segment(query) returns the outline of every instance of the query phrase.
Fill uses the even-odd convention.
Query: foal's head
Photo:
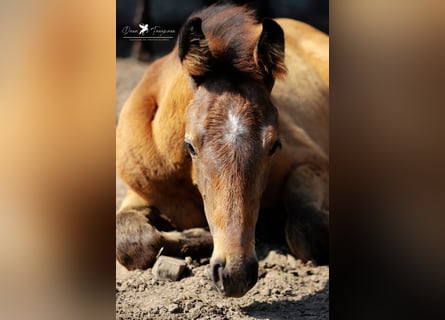
[[[218,288],[227,296],[242,296],[257,282],[258,264],[255,252],[255,229],[260,207],[260,200],[266,185],[272,158],[280,145],[278,133],[278,114],[269,97],[276,77],[285,74],[284,57],[284,38],[282,29],[273,20],[264,20],[261,28],[256,27],[251,12],[244,8],[227,6],[223,7],[211,7],[192,17],[185,24],[179,38],[179,56],[185,69],[189,75],[194,97],[188,109],[186,120],[185,143],[192,160],[194,180],[202,195],[207,219],[214,242],[214,249],[211,261],[212,278]]]

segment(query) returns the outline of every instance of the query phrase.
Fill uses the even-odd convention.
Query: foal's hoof
[[[116,252],[117,260],[129,270],[140,269],[145,269],[151,267],[154,263],[161,247],[161,236],[158,230],[148,223],[148,219],[142,214],[137,212],[122,212],[117,215],[116,220]]]
[[[287,217],[285,229],[286,240],[290,250],[294,256],[305,262],[309,260],[313,260],[320,265],[324,265],[329,263],[329,216],[327,212],[312,208],[307,208],[307,209],[295,215],[291,215]]]

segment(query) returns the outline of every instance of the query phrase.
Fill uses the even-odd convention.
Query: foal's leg
[[[167,255],[183,257],[188,255],[193,257],[210,256],[213,248],[213,242],[209,231],[202,228],[198,228],[188,229],[182,232],[176,231],[159,231],[162,230],[172,230],[173,226],[165,219],[162,216],[157,208],[149,206],[147,202],[130,190],[116,216],[116,254],[117,260],[129,270],[138,269],[145,269],[153,265],[160,250]]]
[[[290,249],[293,254],[304,261],[310,260],[314,260],[319,264],[327,264],[329,259],[329,213],[322,208],[326,204],[328,197],[328,172],[320,170],[309,164],[304,164],[296,167],[290,174],[286,183],[284,197],[284,204],[287,216],[286,218],[285,233],[287,242]]]

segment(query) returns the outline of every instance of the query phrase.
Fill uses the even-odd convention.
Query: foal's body
[[[209,223],[211,232],[214,220],[206,217],[202,188],[193,170],[196,159],[191,160],[184,148],[184,137],[190,134],[190,118],[199,117],[199,112],[194,115],[187,115],[189,106],[195,95],[186,59],[181,64],[177,45],[172,52],[151,64],[141,81],[132,93],[121,111],[117,133],[117,166],[119,174],[130,188],[118,212],[117,221],[117,258],[129,268],[146,268],[152,264],[161,245],[167,249],[167,253],[178,254],[210,253],[215,242],[214,257],[217,250],[229,264],[229,256],[255,256],[251,249],[236,249],[246,244],[233,242],[226,236],[217,238],[214,226],[212,235],[205,229]],[[285,63],[288,75],[281,79],[277,77],[271,93],[270,100],[278,111],[277,135],[281,139],[282,149],[272,157],[268,178],[264,185],[265,191],[260,197],[260,207],[268,212],[283,210],[282,215],[286,221],[285,234],[291,253],[304,260],[313,259],[323,263],[327,261],[328,233],[328,156],[329,148],[328,125],[329,118],[328,37],[310,26],[290,19],[275,19],[285,34]],[[227,131],[238,134],[244,130],[233,117],[229,117]],[[255,24],[250,29],[258,40],[262,31],[262,24]],[[237,289],[227,295],[240,296],[250,288]],[[231,243],[231,248],[225,248],[225,243]],[[219,264],[215,270],[218,279]]]

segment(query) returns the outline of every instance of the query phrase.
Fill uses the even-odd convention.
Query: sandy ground
[[[116,261],[116,319],[253,319],[329,319],[329,268],[325,266],[315,266],[310,262],[305,264],[291,256],[284,245],[257,243],[257,253],[259,260],[259,278],[257,283],[243,298],[224,298],[213,286],[208,275],[208,258],[200,261],[187,260],[188,264],[184,277],[177,282],[156,280],[153,276],[151,268],[144,271],[128,271]],[[118,113],[126,99],[144,73],[147,64],[131,59],[117,59],[117,101],[116,112]],[[116,207],[118,207],[125,194],[125,186],[116,175]]]

